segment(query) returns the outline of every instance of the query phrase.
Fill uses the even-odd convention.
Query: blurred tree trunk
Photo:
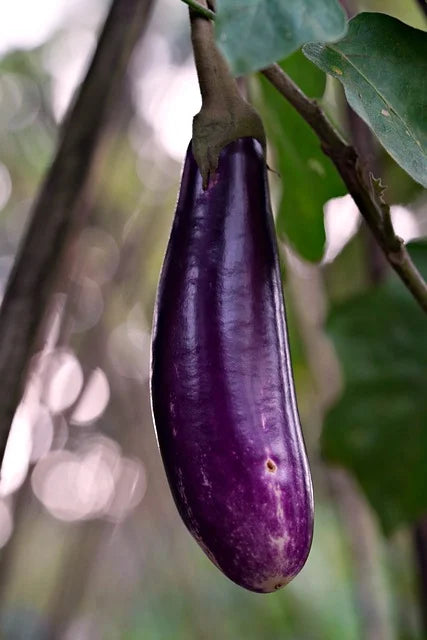
[[[85,208],[80,206],[90,181],[101,138],[116,103],[120,100],[120,93],[131,56],[148,22],[154,0],[114,0],[104,26],[91,64],[73,105],[63,125],[59,147],[33,209],[29,226],[18,253],[5,293],[0,313],[0,376],[3,382],[0,389],[0,461],[3,456],[12,419],[23,392],[30,358],[35,349],[50,298],[71,240],[84,222]]]
[[[29,228],[24,239],[8,284],[0,314],[0,369],[7,384],[3,385],[0,395],[0,460],[3,455],[12,418],[25,386],[25,370],[40,338],[51,296],[56,288],[67,291],[70,262],[69,247],[86,220],[92,217],[97,204],[87,197],[89,181],[94,178],[96,165],[109,129],[127,128],[132,108],[126,71],[133,51],[144,33],[150,17],[154,0],[114,0],[102,32],[93,60],[74,105],[64,123],[58,151],[34,207]],[[76,525],[72,544],[65,557],[50,606],[51,638],[58,640],[79,608],[96,558],[96,551],[108,525],[97,520]],[[15,565],[16,555],[21,543],[21,525],[27,521],[22,518],[33,496],[28,480],[14,496],[14,530],[10,541],[0,553],[0,604],[4,601]],[[96,327],[94,341],[91,332],[85,337],[88,347],[81,356],[84,371],[97,365],[105,355],[105,332]],[[59,343],[67,346],[70,338],[70,318],[65,315]],[[102,332],[104,344],[98,344]]]

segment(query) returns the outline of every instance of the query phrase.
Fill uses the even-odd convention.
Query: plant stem
[[[215,13],[195,0],[181,0],[186,4],[197,14],[210,20],[215,20]]]
[[[216,46],[213,24],[190,9],[191,35],[192,44],[202,100],[202,108],[193,120],[192,150],[203,180],[203,188],[208,187],[209,177],[216,172],[220,152],[224,147],[241,137],[255,137],[265,149],[265,135],[261,119],[254,109],[242,96],[223,56]],[[202,0],[203,4],[206,8],[214,3]]]
[[[64,122],[57,152],[33,208],[30,224],[23,240],[7,285],[0,313],[0,438],[0,461],[3,456],[13,416],[24,390],[28,365],[37,341],[54,284],[71,239],[83,223],[85,213],[80,206],[89,183],[97,152],[115,101],[120,100],[120,90],[133,51],[148,22],[154,0],[114,0],[102,31],[92,62],[71,110]]]
[[[391,221],[389,207],[382,200],[372,176],[368,176],[355,148],[347,143],[329,121],[322,110],[316,102],[308,98],[292,80],[278,65],[274,64],[262,71],[265,76],[288,101],[312,128],[320,140],[323,151],[331,158],[365,220],[383,251],[388,262],[399,276],[423,310],[427,313],[427,285],[411,259],[401,238],[396,236]]]

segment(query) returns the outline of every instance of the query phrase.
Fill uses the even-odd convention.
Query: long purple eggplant
[[[176,213],[159,284],[154,322],[152,352],[152,404],[158,440],[171,491],[183,521],[207,555],[232,581],[254,592],[270,592],[287,584],[303,567],[311,546],[313,522],[313,501],[311,479],[299,422],[292,375],[278,258],[266,176],[266,165],[261,145],[252,138],[240,138],[221,151],[217,172],[205,191],[190,147],[187,154]]]

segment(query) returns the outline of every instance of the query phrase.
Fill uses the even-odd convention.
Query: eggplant
[[[278,256],[262,146],[254,138],[246,137],[232,142],[221,151],[217,171],[205,190],[190,146],[187,153],[176,212],[159,283],[154,315],[151,372],[151,401],[158,442],[171,491],[182,520],[213,563],[238,585],[255,592],[271,592],[284,586],[302,569],[310,550],[313,526],[313,495],[309,468],[299,421],[292,374]]]

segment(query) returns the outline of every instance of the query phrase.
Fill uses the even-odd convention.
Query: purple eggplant
[[[289,350],[278,257],[262,147],[254,138],[239,138],[221,151],[217,172],[204,191],[201,176],[190,147],[187,153],[178,203],[158,289],[153,331],[151,385],[152,405],[158,441],[171,490],[179,512],[185,524],[210,559],[235,583],[255,592],[270,592],[286,585],[303,567],[311,546],[313,523],[313,500],[311,480],[297,409]]]

